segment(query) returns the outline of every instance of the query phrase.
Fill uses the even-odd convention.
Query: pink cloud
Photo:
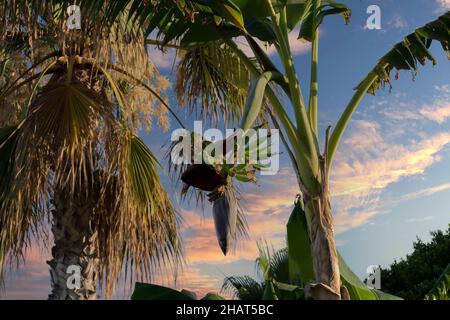
[[[450,9],[450,0],[436,0],[436,1],[441,9]]]
[[[444,100],[439,100],[435,102],[432,106],[426,106],[422,108],[419,112],[422,116],[430,120],[437,122],[438,124],[442,124],[446,122],[450,117],[450,102],[447,100],[442,99]]]

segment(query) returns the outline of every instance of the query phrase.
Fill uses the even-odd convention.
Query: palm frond
[[[144,206],[143,211],[153,212],[158,203],[164,202],[161,194],[162,190],[157,188],[160,186],[159,176],[157,172],[157,167],[159,164],[157,160],[150,150],[140,138],[136,136],[132,136],[129,140],[126,157],[127,167],[126,171],[128,172],[130,182],[131,192],[137,203]]]
[[[277,251],[272,255],[271,260],[271,264],[270,268],[274,279],[279,282],[286,283],[290,283],[289,271],[288,254],[287,248],[284,248]]]
[[[290,283],[289,271],[288,258],[288,253],[287,248],[276,250],[265,241],[258,241],[258,248],[259,254],[256,260],[257,271],[261,273],[265,280],[275,280],[279,282],[286,283]]]
[[[199,113],[204,119],[212,120],[215,124],[222,118],[226,124],[236,119],[239,119],[242,114],[250,77],[249,72],[240,60],[224,43],[218,41],[209,44],[205,46],[193,48],[183,52],[181,59],[178,66],[177,81],[175,90],[177,94],[179,105],[187,108],[190,113]]]
[[[2,201],[2,200],[9,191],[10,186],[13,178],[14,158],[17,146],[18,138],[20,136],[20,132],[17,126],[8,126],[0,129],[0,175],[2,178],[0,185],[0,206]]]
[[[16,151],[18,138],[20,133],[16,126],[12,126],[8,127],[0,128],[0,175],[2,178],[0,184],[0,210],[2,209],[4,201],[7,196],[10,187],[13,180],[14,155]],[[3,215],[0,215],[0,283],[2,282],[3,272],[3,267],[8,254],[11,248],[17,245],[18,238],[12,237],[9,234],[10,230],[7,222]]]
[[[265,241],[258,241],[257,245],[259,254],[258,255],[255,262],[256,262],[257,271],[260,272],[265,281],[268,280],[273,279],[273,276],[271,268],[271,264],[272,256],[274,249],[273,247],[269,246],[269,244]]]
[[[263,296],[264,290],[264,285],[259,283],[252,278],[248,276],[234,276],[225,278],[224,282],[222,286],[222,291],[227,293],[231,293],[235,298],[242,300],[261,300]]]

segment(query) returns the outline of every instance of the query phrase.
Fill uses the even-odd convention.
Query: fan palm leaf
[[[149,279],[163,268],[176,269],[182,261],[177,229],[178,217],[159,178],[157,160],[151,151],[138,136],[140,128],[150,129],[155,118],[162,127],[167,128],[167,107],[163,93],[168,86],[167,80],[160,75],[150,60],[144,46],[142,27],[127,20],[128,4],[116,14],[116,18],[108,24],[101,23],[112,10],[108,2],[95,1],[84,7],[82,30],[72,31],[65,29],[66,1],[5,1],[0,7],[0,24],[6,27],[0,31],[1,61],[8,62],[0,79],[0,109],[8,108],[12,101],[20,104],[17,119],[10,125],[1,129],[0,158],[0,171],[12,179],[2,179],[0,201],[0,276],[8,257],[17,259],[31,242],[31,234],[35,239],[43,240],[54,210],[55,195],[63,193],[68,204],[81,199],[80,195],[85,194],[95,198],[91,226],[98,236],[92,237],[98,263],[95,267],[106,296],[110,297],[117,281],[124,270],[128,279]],[[23,96],[18,99],[19,91]]]
[[[175,90],[177,94],[179,106],[184,106],[188,108],[189,113],[194,113],[199,112],[204,119],[211,120],[217,124],[221,119],[226,123],[230,123],[235,119],[239,119],[242,115],[246,97],[250,75],[246,68],[235,54],[223,42],[217,41],[204,46],[192,48],[183,52],[178,67],[177,80]]]

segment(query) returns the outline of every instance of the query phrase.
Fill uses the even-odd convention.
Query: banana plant
[[[249,276],[229,276],[225,278],[222,287],[222,292],[240,300],[304,300],[322,293],[319,287],[310,285],[314,278],[306,215],[300,196],[299,195],[294,204],[293,210],[287,226],[287,247],[276,251],[265,242],[258,242],[257,246],[259,254],[256,260],[256,267],[263,279],[262,283]],[[402,298],[368,287],[352,272],[340,255],[338,254],[341,280],[344,285],[341,288],[341,299],[350,300],[402,300]],[[173,289],[152,284],[137,283],[131,298],[135,300],[196,300],[197,296],[188,290],[177,291]],[[447,268],[437,282],[436,286],[431,290],[426,299],[447,299],[449,273]],[[213,300],[222,299],[222,297],[211,293],[201,300]]]
[[[146,43],[164,46],[175,46],[185,51],[200,50],[214,44],[226,46],[223,57],[216,66],[216,73],[225,65],[234,71],[236,80],[244,65],[252,80],[241,87],[248,92],[246,101],[237,113],[241,115],[241,126],[244,130],[250,128],[258,115],[264,113],[271,118],[274,126],[279,128],[287,151],[290,156],[302,196],[302,205],[304,209],[311,257],[312,273],[308,278],[311,297],[318,299],[341,299],[341,292],[349,291],[349,281],[341,281],[341,271],[346,269],[340,259],[336,249],[328,183],[334,157],[342,137],[355,111],[366,94],[372,94],[386,83],[390,84],[392,71],[409,70],[415,73],[426,61],[437,62],[429,50],[433,42],[440,43],[450,59],[450,11],[436,20],[416,30],[407,36],[377,62],[374,67],[357,87],[353,96],[333,129],[328,128],[322,137],[318,127],[319,94],[318,63],[319,28],[328,15],[341,15],[347,23],[352,12],[347,6],[330,0],[216,0],[212,1],[198,0],[183,1],[167,0],[151,4],[151,14],[140,7],[133,11],[133,19],[146,19],[147,35],[156,30],[159,38]],[[184,80],[178,89],[179,101],[188,100],[201,101],[204,111],[204,103],[213,109],[228,102],[223,97],[223,92],[235,90],[239,83],[230,83],[223,79],[219,84],[219,74],[207,73],[207,80],[193,71],[183,73]],[[311,42],[310,90],[308,100],[305,98],[294,63],[288,35],[300,26],[299,38]],[[261,41],[274,45],[282,64],[282,70],[277,68],[260,45]],[[249,55],[242,50],[240,44],[244,38],[253,53]],[[183,91],[183,84],[201,83],[202,87]],[[288,104],[281,100],[277,90],[283,91],[289,99]],[[234,59],[238,58],[239,63],[227,64],[225,53]],[[319,143],[321,136],[326,142],[322,150]],[[226,110],[236,110],[236,106],[227,106]],[[195,57],[185,55],[192,61]],[[207,59],[207,55],[203,55],[201,59]]]
[[[425,299],[428,300],[450,300],[450,264],[449,264],[436,282],[435,286],[434,286],[426,296]]]

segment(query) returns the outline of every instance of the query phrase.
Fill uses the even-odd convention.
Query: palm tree
[[[375,66],[357,87],[355,93],[333,130],[329,128],[320,136],[318,126],[318,67],[319,27],[327,15],[338,14],[348,21],[351,11],[345,5],[329,0],[282,1],[276,0],[216,0],[212,1],[192,0],[160,0],[139,5],[137,1],[132,1],[134,10],[130,14],[133,20],[141,20],[148,33],[158,31],[158,38],[147,43],[180,48],[188,52],[180,62],[182,79],[176,83],[180,102],[189,107],[201,105],[203,114],[215,114],[224,109],[227,115],[243,108],[241,128],[248,131],[261,113],[272,119],[272,125],[280,130],[282,139],[295,171],[306,217],[313,271],[311,278],[301,280],[308,284],[316,299],[341,299],[341,286],[340,263],[335,244],[332,212],[328,184],[334,156],[349,121],[365,95],[376,91],[389,81],[393,70],[409,70],[416,74],[417,68],[428,60],[437,64],[429,49],[433,42],[439,42],[450,57],[450,12],[410,34],[378,61]],[[300,25],[300,37],[312,44],[309,100],[305,99],[294,64],[288,35]],[[282,63],[283,70],[279,70],[261,47],[260,42],[268,43],[274,46]],[[240,103],[238,92],[249,91],[246,103]],[[242,50],[242,42],[246,42],[253,54],[248,54]],[[251,87],[241,74],[249,73],[253,80]],[[288,103],[283,103],[281,91],[287,96]],[[320,149],[321,136],[325,142],[324,148]],[[114,8],[117,12],[121,5],[117,4]]]
[[[158,160],[137,134],[140,128],[150,129],[153,121],[157,120],[160,127],[167,128],[168,112],[166,100],[162,95],[168,84],[167,80],[160,76],[150,60],[144,45],[144,34],[137,21],[127,21],[130,6],[125,8],[109,23],[102,23],[110,13],[111,3],[84,5],[81,11],[82,22],[81,29],[70,30],[67,26],[67,3],[63,1],[24,1],[3,1],[0,7],[0,196],[0,278],[8,261],[19,259],[26,248],[34,241],[47,241],[47,229],[50,224],[53,237],[52,259],[49,261],[52,289],[49,299],[94,299],[98,297],[98,289],[103,287],[106,297],[110,297],[118,278],[124,273],[131,279],[148,279],[163,267],[176,268],[180,261],[181,251],[177,230],[177,215],[161,183],[158,173]],[[79,266],[81,271],[81,287],[68,287],[68,268],[72,265]]]
[[[231,293],[233,297],[242,300],[284,299],[298,299],[303,295],[280,290],[279,284],[289,285],[291,281],[289,274],[288,250],[285,248],[275,251],[268,245],[260,242],[258,245],[259,256],[256,260],[256,267],[259,275],[263,277],[264,281],[260,282],[248,276],[232,276],[225,278],[222,288],[223,291]],[[302,293],[299,287],[296,293]]]

